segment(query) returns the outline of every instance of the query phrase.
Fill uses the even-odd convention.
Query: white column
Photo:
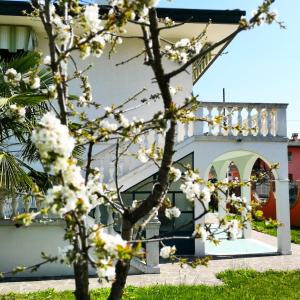
[[[195,147],[194,158],[194,169],[198,169],[200,171],[200,175],[203,179],[207,180],[208,178],[208,174],[209,170],[208,169],[212,160],[212,157],[210,157],[210,153],[203,153],[200,149],[200,148]],[[195,255],[198,256],[204,256],[205,254],[205,243],[200,239],[195,239]],[[204,211],[202,204],[198,201],[195,202],[194,211],[194,217],[196,218],[201,215]],[[205,222],[205,216],[194,222],[196,223],[194,224],[195,228],[197,224],[204,224]],[[194,145],[199,147],[199,143]]]
[[[280,179],[276,181],[276,220],[284,225],[277,228],[277,249],[279,253],[284,254],[291,254],[291,248],[290,225],[290,215],[289,194],[289,183],[288,179]]]
[[[221,181],[227,178],[228,169],[230,162],[231,161],[223,161],[219,162],[213,164],[214,167],[216,172],[218,181]],[[227,195],[222,192],[223,191],[218,191],[218,215],[219,219],[223,219],[226,216],[227,212],[226,206],[227,202]]]
[[[194,135],[198,135],[199,136],[203,135],[204,127],[204,122],[202,121],[198,121],[194,123]],[[196,112],[195,114],[197,118],[203,118],[204,116],[204,111],[203,107],[200,107]]]
[[[277,110],[276,119],[276,135],[282,137],[286,137],[287,135],[287,112],[286,114],[287,105],[283,105],[283,107],[282,107]]]
[[[200,239],[195,239],[195,256],[204,256],[205,254],[205,243]],[[204,212],[204,209],[200,202],[198,200],[195,204],[194,213],[194,217],[196,218]],[[205,217],[202,217],[202,218],[196,221],[195,222],[195,228],[197,224],[199,224],[203,225],[205,222]]]
[[[150,243],[146,243],[146,262],[147,266],[154,267],[160,266],[159,265],[159,242],[148,242]],[[154,217],[146,226],[146,239],[150,239],[151,238],[159,235],[159,231],[161,223],[160,222],[157,217]]]
[[[241,197],[246,199],[247,201],[246,205],[250,205],[251,201],[251,186],[242,186],[241,189]],[[245,221],[245,227],[243,229],[243,238],[251,238],[251,222],[247,221],[246,223]],[[243,180],[246,181],[250,179],[248,178]]]

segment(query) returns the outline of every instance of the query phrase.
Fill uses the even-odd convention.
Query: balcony
[[[212,142],[210,141],[233,142],[287,142],[287,133],[286,114],[287,104],[271,103],[242,103],[202,102],[200,107],[196,113],[197,117],[209,120],[217,120],[221,115],[222,119],[219,123],[199,122],[187,124],[178,123],[176,139],[176,149],[178,150],[195,141]],[[101,169],[106,182],[111,182],[114,180],[115,168],[114,164],[115,146],[110,146],[95,156],[95,165]],[[127,156],[120,161],[118,173],[120,177],[125,176],[142,165],[134,156]],[[150,147],[155,141],[158,146],[162,147],[164,143],[164,137],[153,132],[144,137],[144,144],[146,148]],[[137,146],[131,146],[129,150],[133,154],[137,152]]]
[[[277,103],[236,103],[232,102],[228,103],[218,102],[201,102],[202,105],[196,113],[197,117],[213,121],[222,118],[219,123],[212,122],[211,124],[207,122],[199,122],[195,124],[183,125],[185,124],[179,124],[178,129],[177,142],[182,142],[187,138],[192,136],[205,137],[211,139],[215,137],[231,140],[234,139],[242,141],[244,140],[261,141],[279,141],[286,140],[287,134],[287,129],[286,114],[287,104]]]

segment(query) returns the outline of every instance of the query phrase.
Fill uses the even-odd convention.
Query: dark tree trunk
[[[119,260],[116,265],[116,280],[113,282],[109,297],[108,296],[108,300],[117,300],[121,299],[124,292],[126,281],[130,266],[130,261],[128,261],[124,262]]]
[[[73,268],[74,266],[75,284],[75,296],[76,300],[90,300],[89,289],[89,280],[88,263],[86,260],[82,260],[77,263],[74,263]]]
[[[116,278],[112,285],[112,286],[108,300],[117,300],[121,299],[124,292],[124,290],[130,266],[130,261],[121,261],[119,259],[116,265]],[[122,237],[123,239],[128,241],[132,239],[133,225],[130,219],[130,216],[125,213],[123,217],[122,228]]]

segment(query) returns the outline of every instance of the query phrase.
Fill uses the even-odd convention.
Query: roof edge
[[[211,20],[213,23],[226,24],[238,24],[242,15],[243,17],[247,12],[236,9],[237,10],[219,10],[197,9],[166,8],[162,8],[158,7],[157,9],[158,17],[163,18],[168,17],[177,22],[200,23],[207,23]],[[5,0],[0,2],[0,15],[19,16],[23,16],[23,11],[31,12],[32,8],[30,2],[18,1],[11,1]]]

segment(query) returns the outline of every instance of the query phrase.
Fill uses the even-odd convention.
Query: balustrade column
[[[242,134],[243,122],[242,116],[242,112],[243,108],[242,107],[238,107],[238,120],[239,130],[238,135],[241,134]]]
[[[12,213],[11,217],[13,217],[17,215],[18,213],[18,203],[17,198],[15,194],[13,194],[12,197]]]
[[[260,108],[258,108],[257,111],[257,136],[262,136],[262,109]]]
[[[287,120],[286,111],[286,107],[282,107],[284,108],[277,109],[276,120],[276,133],[275,135],[282,137],[286,137],[287,135]]]
[[[198,135],[203,135],[204,127],[204,122],[202,121],[196,121],[194,125],[194,134],[200,136]],[[204,114],[203,107],[201,107],[196,111],[195,116],[196,114],[196,118],[203,118],[204,116]]]
[[[233,108],[228,108],[228,115],[227,119],[228,125],[227,123],[228,129],[228,136],[232,136],[233,135],[232,126],[232,119],[233,109],[235,108],[231,107]]]
[[[246,135],[252,135],[252,117],[251,115],[253,107],[252,109],[252,107],[248,107],[247,110],[248,111],[247,120],[248,134]]]
[[[267,136],[270,136],[268,137],[272,136],[272,116],[273,114],[272,109],[268,109],[266,110],[267,112],[267,132],[268,130]]]
[[[219,124],[219,130],[218,135],[221,136],[223,135],[223,133],[222,129],[224,121],[223,120],[224,117],[223,110],[225,110],[221,107],[218,108],[218,113],[220,117],[223,116],[222,120]]]
[[[208,113],[207,117],[210,122],[212,118],[212,109],[213,109],[212,107],[208,107]],[[208,129],[209,129],[208,131],[209,135],[212,135],[212,127],[214,126],[209,124]]]

